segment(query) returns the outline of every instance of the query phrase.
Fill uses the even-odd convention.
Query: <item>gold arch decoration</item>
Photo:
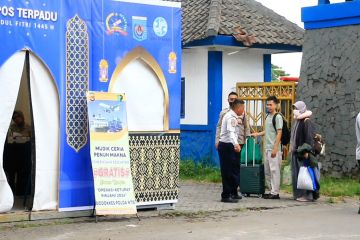
[[[135,48],[126,55],[122,61],[118,64],[113,73],[111,79],[108,90],[110,92],[114,90],[115,83],[122,72],[126,67],[129,64],[133,61],[137,59],[141,59],[153,70],[159,80],[164,93],[164,118],[163,122],[164,126],[164,131],[169,131],[169,93],[168,88],[165,77],[161,68],[157,62],[149,52],[143,47],[140,46]]]
[[[295,103],[296,95],[296,84],[293,82],[288,83],[286,82],[277,82],[273,83],[237,83],[237,92],[240,98],[246,102],[246,112],[251,124],[251,130],[254,132],[262,131],[264,129],[264,125],[266,116],[266,101],[267,97],[274,95],[278,98],[280,102],[278,110],[281,112],[287,121],[289,127],[291,127],[292,117],[292,111],[291,106]]]
[[[88,124],[86,92],[88,91],[89,67],[89,41],[87,25],[79,16],[76,15],[67,22],[66,39],[66,122],[67,144],[77,152],[87,144]]]
[[[285,119],[287,120],[288,126],[291,130],[292,120],[292,106],[295,102],[296,96],[296,84],[293,82],[288,83],[286,82],[277,82],[273,83],[237,83],[236,87],[239,98],[246,102],[246,111],[250,124],[250,128],[252,132],[259,132],[264,130],[265,120],[267,115],[266,112],[266,101],[267,97],[272,96],[276,96],[280,102],[278,106],[278,112],[281,112]],[[287,156],[287,148],[283,148],[283,156]]]

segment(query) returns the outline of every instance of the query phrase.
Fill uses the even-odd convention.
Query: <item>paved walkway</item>
[[[17,227],[0,228],[0,240],[21,240],[25,239],[44,240],[114,240],[118,239],[135,240],[141,239],[152,240],[182,240],[186,239],[205,240],[237,240],[241,239],[252,240],[349,240],[360,239],[359,216],[355,211],[357,206],[347,203],[340,204],[313,204],[289,208],[274,209],[263,211],[248,211],[244,212],[228,211],[215,212],[207,214],[190,215],[165,215],[158,217],[142,218],[141,222],[134,218],[103,219],[96,224],[92,221],[70,222],[31,223],[23,224]]]
[[[222,203],[220,200],[220,196],[222,189],[221,184],[209,183],[202,183],[186,181],[187,182],[180,182],[179,193],[179,199],[174,210],[162,210],[161,208],[157,211],[152,210],[148,211],[139,211],[138,214],[140,218],[144,218],[161,216],[164,214],[176,215],[199,214],[206,213],[210,214],[214,212],[221,212],[249,210],[285,209],[290,207],[301,206],[313,206],[319,204],[329,204],[326,197],[321,198],[316,202],[304,203],[298,202],[293,200],[291,194],[282,193],[280,194],[281,200],[267,200],[254,196],[244,198],[237,203]],[[35,220],[61,218],[67,215],[63,213],[41,212],[31,214],[31,219]],[[20,212],[15,215],[3,216],[5,218],[3,222],[21,221],[25,221],[29,219],[29,214],[25,212]],[[116,218],[122,219],[125,218],[134,218],[134,216],[107,216],[103,217],[98,217],[102,220]],[[358,207],[358,201],[355,199],[350,199],[345,201]],[[72,215],[72,217],[86,216],[82,213],[78,215]],[[82,221],[85,219],[79,218],[73,221]],[[91,214],[90,210],[88,214]]]
[[[188,182],[181,182],[179,190],[179,201],[175,208],[175,210],[183,212],[197,212],[220,211],[232,210],[247,209],[266,209],[281,208],[314,204],[324,203],[326,199],[321,199],[317,202],[305,203],[298,202],[293,200],[291,195],[283,193],[284,194],[280,194],[281,200],[267,200],[253,196],[244,198],[237,203],[222,203],[220,200],[220,196],[222,188],[221,184],[207,183],[195,183],[186,181]]]

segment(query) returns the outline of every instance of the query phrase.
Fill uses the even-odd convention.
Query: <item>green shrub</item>
[[[326,177],[325,175],[320,181],[320,193],[324,195],[334,197],[349,196],[351,197],[360,196],[360,184],[357,180],[349,178],[341,178],[339,179],[331,177]]]
[[[216,167],[212,166],[202,163],[195,163],[194,161],[190,160],[180,161],[180,179],[183,180],[192,180],[202,182],[211,182],[216,183],[221,182],[221,176],[220,169]]]
[[[357,180],[350,178],[337,178],[326,176],[322,176],[320,182],[320,194],[324,196],[333,197],[353,197],[360,196],[360,184]],[[288,193],[292,193],[292,186],[290,186],[282,185],[281,189],[286,192]]]
[[[180,161],[180,180],[191,180],[200,182],[204,182],[221,183],[221,176],[220,169],[205,163],[196,163],[192,160]],[[349,178],[343,178],[339,179],[331,177],[326,176],[322,176],[320,184],[321,185],[320,194],[325,196],[334,197],[353,197],[360,196],[360,184],[357,180]],[[291,194],[292,190],[292,186],[282,186],[282,190]]]

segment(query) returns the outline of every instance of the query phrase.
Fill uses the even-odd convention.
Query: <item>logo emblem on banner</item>
[[[142,41],[147,39],[147,18],[145,17],[133,16],[132,19],[133,37],[138,41]]]
[[[106,21],[107,34],[111,35],[117,33],[123,36],[127,36],[128,35],[127,30],[127,21],[124,15],[123,14],[113,13],[112,13],[107,16]]]
[[[156,35],[160,37],[164,37],[166,34],[168,30],[168,25],[166,20],[162,17],[158,17],[154,20],[153,25],[153,29]]]

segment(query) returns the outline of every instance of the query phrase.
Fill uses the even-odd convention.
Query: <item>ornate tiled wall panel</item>
[[[66,100],[67,98],[66,107],[66,124],[67,142],[77,153],[87,142],[88,127],[87,120],[87,112],[86,91],[88,90],[89,70],[89,40],[86,23],[76,15],[68,21],[66,35]]]
[[[132,174],[134,185],[136,199],[139,204],[153,202],[169,201],[178,199],[178,183],[179,167],[180,145],[180,134],[166,133],[164,134],[130,134],[130,144],[131,166]]]

